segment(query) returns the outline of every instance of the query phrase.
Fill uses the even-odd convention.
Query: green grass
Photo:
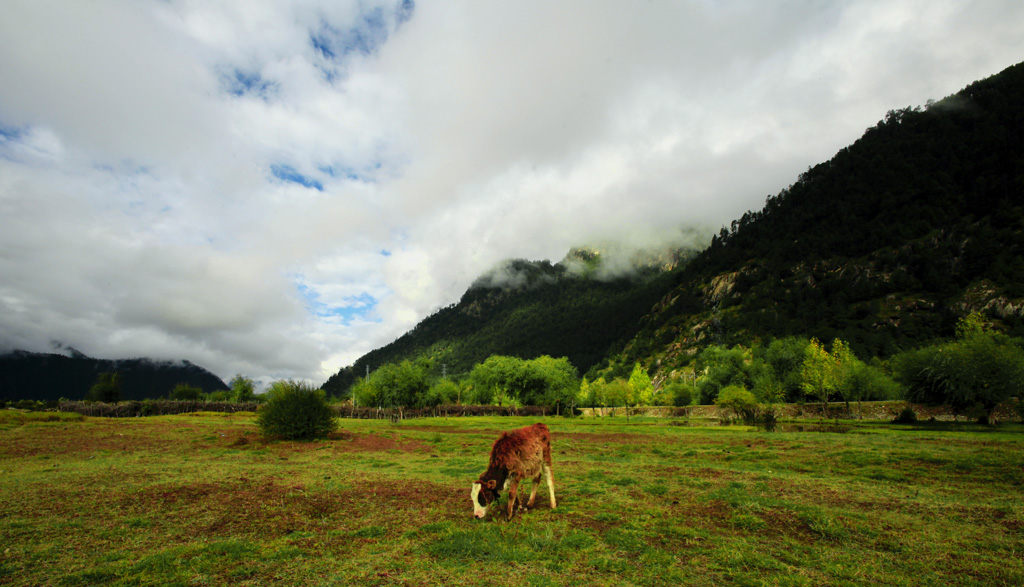
[[[545,420],[553,432],[557,510],[548,508],[546,487],[538,491],[538,507],[507,522],[500,516],[472,520],[468,487],[485,467],[489,449],[499,431],[532,423],[533,419],[422,419],[398,423],[343,420],[332,438],[315,442],[263,442],[251,414],[173,416],[116,420],[93,418],[0,420],[0,585],[590,585],[1024,585],[1024,426],[1009,424],[993,429],[960,424],[920,427],[843,422],[846,432],[767,432],[745,427],[685,427],[654,419]]]

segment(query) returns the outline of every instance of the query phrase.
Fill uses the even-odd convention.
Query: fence
[[[539,406],[526,406],[522,407],[483,405],[445,405],[421,408],[405,408],[399,407],[391,408],[355,407],[348,405],[336,405],[333,409],[338,417],[343,418],[366,419],[388,419],[394,421],[411,418],[434,417],[498,416],[512,416],[543,417],[548,415],[550,408]]]
[[[58,407],[58,411],[79,413],[86,416],[101,417],[133,417],[180,414],[198,412],[217,412],[230,413],[247,411],[252,413],[257,410],[258,404],[250,402],[243,403],[229,402],[209,402],[194,400],[145,400],[141,401],[129,401],[114,403],[90,402],[61,402]]]

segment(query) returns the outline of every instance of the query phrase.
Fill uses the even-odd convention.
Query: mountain
[[[580,372],[595,376],[627,377],[637,361],[657,379],[691,367],[696,354],[709,344],[754,344],[790,335],[845,340],[861,358],[884,357],[952,334],[958,317],[981,309],[995,326],[1014,336],[1024,336],[1024,64],[1019,64],[926,107],[894,109],[854,143],[799,176],[790,187],[767,199],[763,210],[749,211],[721,231],[701,253],[654,265],[616,279],[597,279],[600,259],[586,249],[576,250],[560,263],[514,261],[480,278],[459,302],[430,316],[398,340],[363,357],[330,379],[323,388],[340,394],[369,366],[426,356],[447,364],[449,374],[464,372],[493,353],[530,358],[543,354],[568,357]]]
[[[383,364],[428,357],[436,376],[466,374],[476,364],[495,354],[530,359],[543,355],[566,357],[581,372],[585,372],[635,334],[640,317],[647,313],[669,285],[666,279],[669,269],[682,263],[696,252],[682,248],[652,248],[627,256],[603,248],[585,247],[572,250],[561,262],[514,260],[507,261],[478,278],[457,303],[441,309],[419,323],[414,329],[393,342],[364,356],[329,379],[322,387],[331,394],[344,396],[355,379]]]
[[[686,266],[677,286],[666,292],[632,340],[601,367],[609,372],[620,371],[637,361],[664,375],[687,364],[707,343],[746,344],[789,335],[813,336],[827,342],[842,337],[862,357],[886,356],[936,338],[951,336],[957,319],[973,310],[983,310],[995,325],[1014,336],[1024,336],[1024,64],[1019,64],[924,108],[895,109],[851,146],[801,175],[791,187],[768,199],[762,211],[747,213],[714,238],[711,245]]]
[[[71,357],[60,354],[34,353],[18,350],[0,356],[0,400],[6,401],[28,399],[45,401],[66,398],[74,400],[83,399],[102,372],[116,372],[121,375],[122,383],[121,400],[137,400],[167,396],[177,384],[183,383],[198,387],[208,392],[228,389],[227,385],[214,374],[187,361],[175,362],[154,361],[149,359],[106,360],[91,358],[70,348]]]

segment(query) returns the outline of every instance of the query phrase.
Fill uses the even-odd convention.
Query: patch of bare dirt
[[[578,441],[606,444],[651,444],[651,437],[639,434],[619,433],[560,433],[557,437],[565,437]],[[556,444],[557,438],[552,438],[552,444]]]
[[[84,424],[76,424],[63,427],[52,426],[29,429],[25,434],[0,436],[0,455],[12,457],[32,457],[48,455],[63,455],[80,453],[113,452],[161,452],[177,449],[180,445],[180,439],[174,438],[167,431],[173,425],[164,423],[141,426],[133,422],[97,420]]]
[[[470,512],[467,496],[451,488],[420,481],[404,484],[382,479],[357,481],[338,490],[327,491],[269,478],[254,480],[240,478],[236,480],[214,483],[195,483],[186,485],[164,484],[125,496],[117,503],[120,508],[138,513],[161,512],[180,517],[185,524],[196,523],[191,531],[199,535],[252,534],[283,536],[299,531],[322,530],[324,524],[355,530],[367,525],[387,525],[400,519],[424,515],[424,504],[442,507],[454,516],[463,511]],[[423,523],[437,520],[424,519]]]

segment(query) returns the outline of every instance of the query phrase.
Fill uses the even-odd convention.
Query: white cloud
[[[297,377],[319,382],[370,349],[386,344],[438,307],[454,302],[477,276],[505,257],[558,259],[572,246],[618,239],[646,246],[689,225],[713,229],[760,205],[809,166],[827,158],[892,109],[942,97],[1016,62],[1024,49],[1024,5],[1010,1],[728,2],[479,2],[411,3],[398,1],[252,0],[141,2],[15,1],[0,22],[0,303],[0,345],[47,351],[54,338],[98,357],[188,358],[227,379],[238,371],[258,378]]]

